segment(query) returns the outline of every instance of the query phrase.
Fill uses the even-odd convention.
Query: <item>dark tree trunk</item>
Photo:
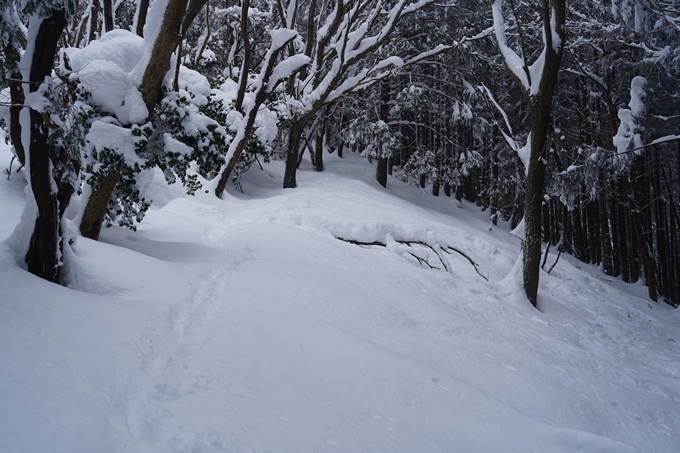
[[[288,150],[286,158],[286,164],[284,177],[283,188],[297,188],[296,176],[297,164],[299,148],[304,124],[296,123],[291,129],[289,135]]]
[[[462,202],[463,194],[463,186],[462,184],[458,184],[456,187],[455,192],[455,198],[458,202]]]
[[[149,0],[139,0],[137,17],[136,32],[137,36],[143,37],[143,30],[146,22],[149,5]]]
[[[554,90],[557,82],[557,76],[561,61],[561,46],[558,53],[553,46],[551,33],[546,32],[545,54],[544,66],[537,93],[524,92],[529,102],[531,131],[530,155],[528,165],[525,200],[525,238],[523,244],[523,281],[525,293],[533,306],[537,305],[537,300],[541,254],[541,219],[545,180],[545,148],[550,124],[549,120]],[[551,19],[553,15],[556,22],[556,28],[562,40],[564,40],[565,0],[543,0],[542,12],[544,29],[548,31],[552,28]]]
[[[317,132],[315,141],[314,160],[314,166],[316,171],[320,172],[324,170],[323,157],[323,138],[324,140],[323,132],[325,129],[325,127],[317,128]]]
[[[113,7],[112,0],[102,0],[103,4],[104,22],[104,28],[105,32],[113,31],[114,27],[113,12]]]
[[[58,158],[56,150],[48,144],[49,131],[40,111],[30,110],[29,170],[32,190],[36,203],[38,212],[29,246],[28,252],[25,258],[29,272],[52,282],[57,282],[59,278],[61,247],[61,233],[60,216],[68,205],[70,192],[65,188],[54,192],[54,183],[69,184],[54,179],[52,172],[52,162]],[[42,20],[35,40],[35,48],[32,58],[29,80],[31,92],[37,91],[39,85],[51,72],[55,57],[58,39],[67,23],[64,10],[54,11],[50,17]],[[59,206],[60,198],[64,205]]]
[[[25,100],[24,90],[20,81],[22,77],[20,71],[17,70],[8,75],[11,80],[6,80],[10,91],[10,100],[11,104],[10,109],[10,138],[14,147],[17,158],[23,167],[26,161],[25,156],[25,152],[21,138],[21,126],[19,117]],[[18,68],[21,57],[16,48],[11,43],[2,49],[9,60],[15,61]]]
[[[379,115],[379,119],[385,123],[388,123],[390,94],[389,83],[387,79],[383,79],[381,83],[381,89],[380,93],[381,97],[381,102]],[[380,185],[386,188],[387,180],[387,163],[388,158],[384,155],[381,144],[377,161],[376,174],[376,179]]]
[[[630,194],[631,210],[631,219],[636,241],[641,259],[645,278],[645,282],[648,288],[649,297],[655,301],[658,299],[656,273],[656,267],[651,250],[651,244],[646,233],[647,229],[644,228],[644,219],[641,211],[646,202],[650,198],[645,195],[645,190],[646,170],[643,156],[636,156],[631,173],[631,178],[634,182],[631,186],[632,194]]]
[[[386,187],[387,181],[387,177],[388,173],[387,168],[388,159],[384,157],[378,157],[377,161],[376,172],[376,179],[382,187]]]
[[[99,22],[100,2],[99,0],[91,0],[90,10],[89,15],[90,13],[90,27],[89,31],[88,42],[92,42],[92,41],[96,40]]]
[[[537,108],[532,109],[531,122],[531,153],[526,182],[526,188],[524,208],[525,228],[525,237],[522,245],[523,253],[523,281],[525,293],[532,304],[536,307],[540,268],[542,235],[541,228],[541,215],[545,178],[545,165],[543,161],[543,149],[546,141],[547,133],[549,110],[549,106],[543,118],[544,110]]]
[[[241,10],[241,20],[240,24],[241,28],[241,35],[243,43],[243,51],[244,55],[241,70],[239,77],[239,87],[234,107],[236,111],[243,112],[242,104],[244,100],[247,87],[248,78],[247,76],[250,70],[250,67],[252,55],[248,30],[248,20],[249,0],[242,0]]]

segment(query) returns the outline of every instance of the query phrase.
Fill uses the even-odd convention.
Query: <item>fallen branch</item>
[[[448,250],[455,252],[466,258],[470,262],[477,274],[481,276],[484,280],[488,281],[489,278],[480,273],[477,263],[465,253],[451,246],[444,248],[440,246],[436,248],[433,246],[425,242],[416,240],[396,240],[394,241],[412,248],[414,245],[418,245],[429,248],[439,259],[443,266],[445,271],[452,272],[441,253],[442,251],[450,255],[452,254]],[[356,245],[361,246],[372,246],[387,247],[387,244],[379,241],[367,242],[337,237],[336,239]],[[407,251],[407,253],[415,258],[421,265],[425,264],[431,269],[441,270],[441,269],[431,264],[425,259]]]
[[[547,273],[550,274],[550,272],[554,269],[558,262],[562,252],[563,248],[563,242],[560,242],[560,245],[558,249],[558,254],[555,261],[549,269],[548,269]]]
[[[356,245],[363,246],[377,246],[386,247],[386,244],[377,241],[371,242],[365,242],[338,237],[336,239]]]
[[[432,269],[440,270],[440,269],[436,267],[431,265],[428,261],[418,256],[413,253],[409,252],[407,252],[407,253],[415,258],[421,265],[424,264],[425,264]]]
[[[488,277],[487,277],[480,273],[478,269],[478,264],[472,260],[469,256],[460,250],[455,248],[451,246],[448,246],[447,249],[442,249],[446,252],[447,250],[451,250],[461,255],[467,259],[471,264],[477,273],[488,282]]]
[[[408,242],[403,242],[407,245],[411,246],[411,244],[416,244],[430,248],[435,254],[437,256],[447,272],[451,270],[449,268],[446,264],[443,258],[437,250],[429,244],[419,241],[406,241]]]

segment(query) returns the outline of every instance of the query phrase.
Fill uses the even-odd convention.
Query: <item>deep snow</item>
[[[680,444],[680,314],[666,305],[649,302],[641,285],[627,285],[565,255],[551,274],[542,273],[538,311],[524,299],[512,271],[520,241],[501,226],[489,230],[488,215],[472,205],[430,195],[390,178],[387,191],[373,181],[374,167],[352,153],[343,159],[327,155],[326,172],[316,174],[305,161],[295,190],[281,190],[283,162],[252,168],[241,180],[244,194],[232,189],[219,201],[210,193],[191,197],[157,177],[146,189],[155,203],[136,232],[114,227],[103,230],[101,242],[79,238],[68,261],[67,288],[46,283],[18,267],[5,241],[0,246],[0,452],[611,452],[675,452]],[[7,238],[19,220],[25,198],[22,175],[0,179],[0,240]],[[408,248],[394,239],[455,247],[476,261],[484,280],[459,253],[436,255],[424,246]],[[381,241],[389,247],[363,246],[341,241],[336,237],[364,242]],[[9,166],[10,151],[0,146],[0,169]],[[429,259],[438,270],[419,263],[408,251]]]

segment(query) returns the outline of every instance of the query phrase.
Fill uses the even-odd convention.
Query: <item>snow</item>
[[[387,191],[374,182],[374,167],[351,152],[342,159],[325,155],[326,171],[318,173],[304,160],[295,190],[280,190],[284,161],[251,168],[240,180],[244,192],[229,190],[220,201],[211,194],[183,195],[181,188],[164,185],[162,175],[148,176],[146,185],[155,202],[136,232],[114,227],[103,229],[101,242],[77,238],[67,259],[65,288],[36,279],[18,266],[6,240],[21,216],[25,199],[23,172],[0,180],[0,395],[0,451],[45,452],[312,452],[405,452],[438,451],[485,452],[675,452],[680,441],[680,314],[664,304],[648,301],[644,286],[625,284],[563,254],[551,275],[542,272],[537,311],[523,298],[517,279],[519,240],[503,225],[488,230],[488,215],[471,204],[433,196],[389,178]],[[407,241],[454,247],[475,260],[483,277],[458,253],[436,255]],[[0,147],[0,167],[7,169],[11,154],[4,144]],[[385,243],[386,247],[356,245],[335,238]],[[419,263],[408,251],[430,258],[438,270]]]
[[[122,128],[115,124],[105,121],[107,118],[94,121],[86,137],[86,149],[88,154],[92,155],[93,150],[103,151],[105,149],[113,150],[117,153],[125,157],[125,161],[129,163],[136,163],[142,165],[144,164],[144,160],[137,156],[134,146],[134,139],[131,129]]]
[[[107,33],[84,48],[67,48],[65,51],[74,73],[70,76],[78,79],[80,83],[91,95],[90,103],[100,106],[105,111],[115,115],[122,124],[141,123],[147,118],[148,112],[138,88],[141,78],[138,79],[135,70],[144,54],[144,39],[130,32],[123,30],[114,30]]]
[[[524,70],[525,66],[525,61],[513,50],[508,46],[505,31],[505,22],[502,10],[504,0],[494,0],[492,7],[492,12],[494,23],[494,30],[498,46],[504,61],[509,71],[514,75],[525,90],[530,90],[530,82],[527,78],[527,74]]]
[[[645,88],[647,84],[647,80],[641,76],[635,76],[631,82],[629,109],[619,109],[618,116],[620,123],[617,133],[613,138],[613,143],[616,147],[619,153],[627,152],[631,148],[636,149],[643,146],[643,141],[640,133],[641,129],[637,123],[644,117],[646,111],[644,103],[644,99],[646,95]]]

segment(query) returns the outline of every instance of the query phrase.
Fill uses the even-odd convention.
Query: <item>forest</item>
[[[680,4],[677,0],[493,0],[1,0],[0,5],[0,125],[15,157],[8,179],[24,166],[31,191],[21,222],[11,239],[14,253],[32,274],[59,283],[65,254],[76,236],[98,239],[102,226],[117,225],[135,229],[152,203],[139,176],[152,167],[162,170],[168,184],[182,184],[188,193],[213,192],[219,199],[229,185],[240,188],[240,177],[247,169],[274,160],[286,161],[283,188],[296,190],[296,171],[306,152],[320,173],[329,154],[359,153],[375,165],[375,179],[385,188],[389,175],[430,191],[432,196],[470,200],[488,215],[489,228],[506,221],[522,239],[524,292],[535,307],[540,272],[548,272],[562,253],[599,267],[605,275],[645,284],[650,299],[678,307],[680,301]],[[69,206],[73,197],[81,197],[77,207]]]

